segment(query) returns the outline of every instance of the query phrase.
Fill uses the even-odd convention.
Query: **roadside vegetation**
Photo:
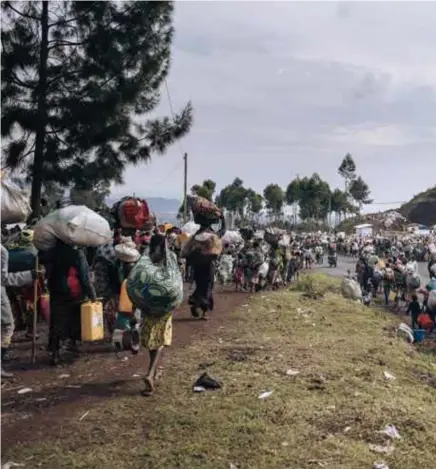
[[[296,468],[307,469],[318,467],[337,469],[371,468],[376,461],[384,461],[392,469],[433,468],[436,439],[436,357],[422,354],[394,334],[394,320],[390,314],[345,300],[338,293],[338,280],[321,275],[303,276],[291,290],[257,296],[229,317],[221,328],[212,328],[208,337],[189,346],[172,352],[166,365],[165,376],[156,395],[148,399],[139,396],[130,383],[122,397],[101,402],[80,422],[80,416],[60,423],[57,439],[20,444],[4,452],[4,461],[31,462],[30,467],[69,469],[197,468],[206,469]],[[192,392],[192,383],[205,370],[224,385],[220,391]],[[402,438],[391,439],[381,433],[387,425],[394,425]],[[267,392],[272,393],[263,399],[258,397]],[[381,448],[389,454],[380,454]]]

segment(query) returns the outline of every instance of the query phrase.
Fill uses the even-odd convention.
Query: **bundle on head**
[[[198,196],[188,196],[188,204],[194,216],[194,222],[203,226],[210,226],[217,223],[222,219],[223,215],[222,211],[217,205],[210,201],[205,198]]]

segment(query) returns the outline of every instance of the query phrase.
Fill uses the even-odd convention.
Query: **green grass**
[[[77,418],[60,424],[58,439],[42,443],[20,444],[2,457],[21,463],[31,456],[32,467],[67,469],[130,469],[151,468],[228,469],[232,464],[239,469],[312,469],[318,467],[337,469],[371,468],[375,461],[385,460],[391,469],[433,468],[436,439],[436,369],[431,356],[420,355],[414,348],[392,334],[392,320],[387,314],[344,300],[338,293],[338,281],[321,275],[305,277],[290,291],[255,296],[248,305],[235,312],[232,327],[214,331],[209,339],[172,352],[157,394],[153,397],[127,396],[100,403],[81,423]],[[223,382],[223,389],[217,392],[193,393],[191,387],[203,363],[209,363],[208,373]],[[403,438],[393,442],[396,450],[389,456],[372,453],[368,444],[385,444],[385,439],[378,432],[388,424],[395,424]],[[258,396],[265,391],[275,391],[269,398],[259,401]],[[286,371],[291,368],[301,372],[295,377],[286,376]],[[383,374],[385,370],[397,378],[388,382]]]

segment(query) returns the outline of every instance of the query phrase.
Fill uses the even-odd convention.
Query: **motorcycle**
[[[332,254],[328,256],[328,263],[330,268],[334,267],[335,269],[337,266],[337,256],[336,254]]]

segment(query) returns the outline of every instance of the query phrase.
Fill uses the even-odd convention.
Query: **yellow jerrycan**
[[[98,301],[93,302],[87,301],[81,305],[81,335],[82,341],[96,341],[104,339],[103,307],[102,302]]]

